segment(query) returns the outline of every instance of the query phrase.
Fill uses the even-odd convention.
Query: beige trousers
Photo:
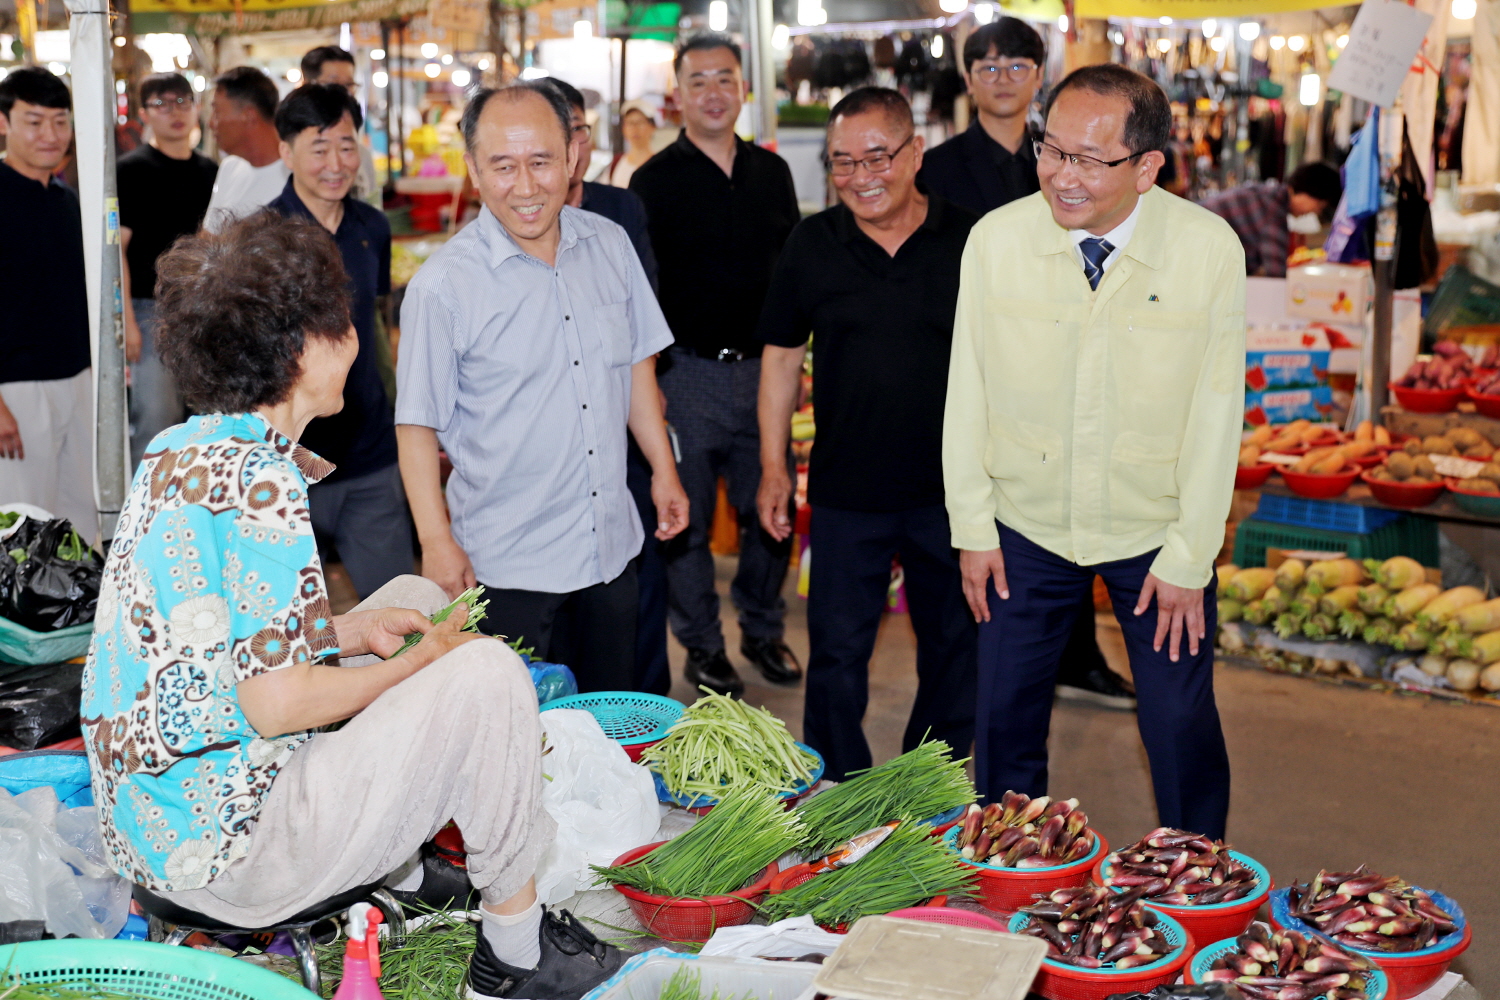
[[[91,543],[98,537],[98,515],[94,498],[94,401],[91,369],[87,368],[70,378],[44,381],[0,382],[0,395],[17,422],[25,455],[23,459],[0,458],[0,503],[23,502],[48,510],[54,517],[67,518],[83,538]]]
[[[451,819],[464,832],[469,877],[488,904],[510,899],[524,886],[555,833],[555,824],[542,808],[541,728],[534,686],[518,656],[496,639],[468,642],[384,693],[339,731],[318,734],[295,752],[276,778],[261,808],[249,853],[204,888],[162,895],[196,912],[243,927],[265,927],[345,890],[381,880],[408,860]],[[412,575],[395,578],[355,608],[408,607],[430,614],[448,602],[437,584]],[[345,660],[351,668],[370,662],[374,656]]]

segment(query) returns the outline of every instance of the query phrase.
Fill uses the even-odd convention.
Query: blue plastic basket
[[[1180,955],[1190,938],[1179,923],[1165,914],[1153,910],[1157,916],[1157,927],[1173,949],[1154,962],[1121,970],[1109,966],[1086,970],[1091,974],[1115,974],[1136,976],[1167,965]],[[1009,919],[1008,930],[1012,933],[1019,933],[1028,925],[1032,918],[1029,913],[1017,912]],[[1077,967],[1048,958],[1043,958],[1043,964],[1060,969],[1077,971]]]
[[[1196,983],[1202,983],[1212,964],[1217,958],[1238,948],[1237,938],[1228,938],[1211,944],[1198,950],[1189,962],[1190,978]],[[1377,967],[1364,973],[1366,977],[1366,1000],[1384,1000],[1388,992],[1389,980],[1383,971]]]
[[[144,1000],[316,1000],[314,995],[292,980],[244,961],[193,948],[137,941],[68,939],[30,942],[0,948],[0,963],[12,980],[30,984],[54,984],[78,990],[104,990]]]
[[[644,693],[623,691],[609,691],[574,695],[556,699],[545,704],[541,710],[578,709],[588,711],[599,723],[606,736],[626,746],[655,742],[665,737],[669,728],[686,709],[682,703],[667,697]]]
[[[1067,862],[1042,867],[1010,868],[987,862],[980,862],[964,859],[965,863],[974,867],[1003,872],[1044,872],[1059,868],[1075,866],[1093,859],[1099,854],[1102,839],[1095,833],[1091,850],[1082,858]],[[943,844],[956,854],[960,853],[955,842],[962,829],[960,825],[949,830],[943,836]]]
[[[1373,532],[1406,516],[1401,512],[1341,502],[1262,494],[1254,516],[1264,521],[1310,528],[1360,534]]]
[[[1462,908],[1452,898],[1434,890],[1426,890],[1436,905],[1453,916],[1456,927],[1454,931],[1436,940],[1426,948],[1407,952],[1388,952],[1362,949],[1339,942],[1333,943],[1363,956],[1373,958],[1408,958],[1435,954],[1457,945],[1463,938],[1466,922]],[[1272,891],[1270,902],[1272,918],[1277,925],[1330,940],[1331,938],[1316,927],[1292,915],[1289,900],[1289,889],[1283,888]]]
[[[923,824],[935,828],[939,827],[960,817],[968,807],[967,804],[961,804],[934,816],[920,821]]]
[[[1230,855],[1233,859],[1254,872],[1256,890],[1244,897],[1219,904],[1192,905],[1195,912],[1210,912],[1228,907],[1245,905],[1248,898],[1263,894],[1263,887],[1271,885],[1271,877],[1269,871],[1260,863],[1247,855],[1231,849]],[[1100,878],[1107,878],[1112,868],[1111,862],[1108,857],[1100,864],[1099,874]],[[1117,893],[1126,891],[1124,887],[1110,887]],[[1141,901],[1150,906],[1153,902],[1150,898]]]
[[[691,809],[705,809],[716,805],[719,800],[714,797],[705,795],[689,796],[670,792],[660,774],[652,769],[651,773],[659,801]],[[820,781],[827,767],[822,755],[812,748],[799,742],[794,745],[816,757],[809,781],[797,782],[793,791],[780,793],[779,798],[786,800],[795,798],[805,793]]]
[[[88,760],[85,751],[38,750],[12,754],[0,757],[0,787],[15,796],[42,785],[52,787],[62,807],[67,808],[93,806]]]

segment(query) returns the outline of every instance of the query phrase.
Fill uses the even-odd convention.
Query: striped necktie
[[[1084,272],[1092,290],[1096,290],[1104,272],[1104,262],[1116,248],[1106,240],[1099,237],[1091,237],[1083,240],[1079,245],[1084,261]]]

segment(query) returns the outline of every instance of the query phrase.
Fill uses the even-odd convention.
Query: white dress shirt
[[[1102,272],[1107,272],[1116,260],[1120,257],[1133,235],[1140,212],[1141,203],[1139,198],[1130,215],[1115,228],[1101,237],[1111,244],[1114,248],[1102,265]],[[1082,229],[1076,229],[1067,231],[1073,245],[1073,256],[1082,268],[1085,263],[1079,245],[1086,239],[1093,238],[1094,234]]]

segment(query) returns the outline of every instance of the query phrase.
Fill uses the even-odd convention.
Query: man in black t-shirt
[[[894,558],[900,558],[917,646],[918,691],[903,741],[904,752],[927,736],[947,742],[956,757],[967,755],[974,731],[977,626],[967,609],[944,501],[941,443],[953,325],[963,249],[977,216],[915,186],[924,148],[905,98],[893,90],[871,87],[853,91],[833,109],[827,130],[827,157],[841,203],[800,223],[784,247],[759,323],[763,342],[759,409],[762,473],[757,506],[762,527],[776,539],[790,536],[792,484],[783,460],[798,394],[806,343],[812,331],[817,430],[809,474],[811,576],[807,612],[811,652],[807,669],[803,738],[825,757],[829,779],[839,781],[873,762],[861,725],[868,698],[868,666],[886,600]]]
[[[193,131],[198,122],[195,95],[186,77],[174,72],[153,74],[142,80],[140,91],[140,121],[151,130],[150,141],[120,159],[117,168],[121,234],[127,265],[124,273],[128,358],[131,364],[130,412],[132,461],[137,464],[153,436],[184,419],[184,409],[178,392],[155,350],[155,261],[177,238],[198,232],[210,199],[218,166],[193,148]]]
[[[0,80],[0,133],[7,141],[6,159],[0,165],[0,321],[0,501],[29,503],[69,520],[90,541],[97,535],[97,515],[93,500],[93,396],[81,216],[78,195],[52,176],[63,160],[71,141],[70,94],[62,79],[39,67],[22,67]]]

